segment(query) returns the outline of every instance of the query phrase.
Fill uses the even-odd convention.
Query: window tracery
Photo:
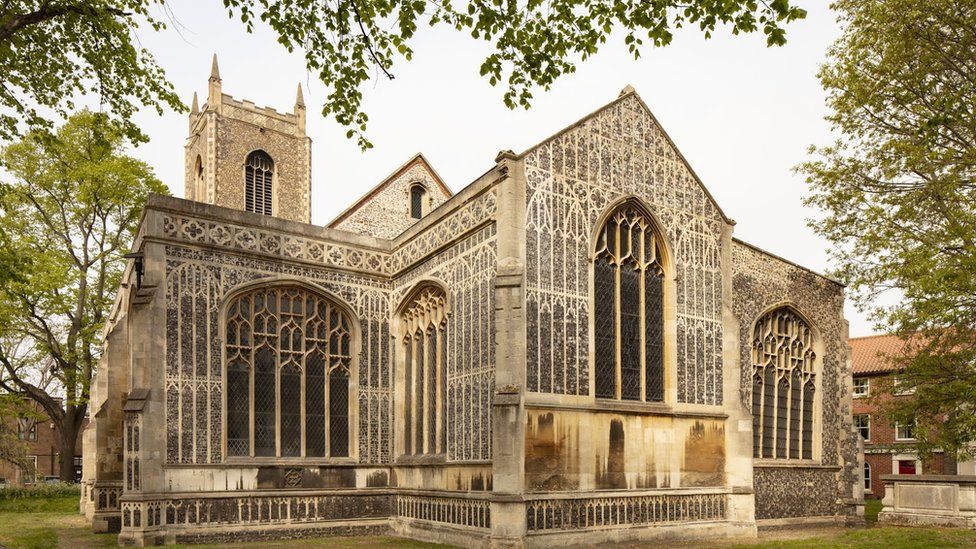
[[[756,324],[752,344],[754,457],[777,459],[813,459],[813,439],[816,380],[814,340],[812,328],[797,314],[786,306],[765,314]]]
[[[272,185],[274,169],[274,162],[268,154],[261,150],[255,150],[248,155],[245,164],[245,207],[246,211],[267,215],[272,215]]]
[[[647,215],[635,204],[625,203],[608,218],[598,233],[594,265],[595,311],[595,371],[596,397],[601,398],[657,402],[664,401],[664,268],[662,262],[662,241]]]
[[[406,454],[440,454],[446,451],[446,430],[444,424],[444,405],[446,390],[446,356],[447,300],[443,290],[435,286],[426,286],[417,293],[401,314],[401,321],[405,374],[405,414],[404,449]]]
[[[351,322],[343,310],[326,297],[300,287],[283,285],[249,290],[235,296],[228,304],[226,327],[227,452],[229,456],[316,458],[349,457],[349,379],[351,368]]]

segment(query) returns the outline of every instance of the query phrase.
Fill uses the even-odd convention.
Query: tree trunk
[[[76,482],[74,460],[78,439],[78,434],[82,425],[86,408],[85,406],[79,407],[69,406],[59,427],[60,435],[58,444],[59,460],[59,477],[62,482]]]

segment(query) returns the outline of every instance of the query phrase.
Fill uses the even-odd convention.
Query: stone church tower
[[[189,121],[189,136],[185,148],[185,198],[196,201],[234,209],[250,211],[305,223],[310,223],[311,159],[311,140],[306,134],[306,111],[300,84],[293,113],[281,113],[273,108],[256,106],[248,100],[237,100],[223,92],[216,56],[214,54],[206,102],[201,109],[194,93]]]

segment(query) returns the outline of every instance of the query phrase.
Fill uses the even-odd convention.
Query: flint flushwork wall
[[[589,369],[589,261],[591,233],[600,215],[620,198],[633,195],[643,200],[664,227],[677,272],[677,401],[701,404],[722,404],[722,367],[721,274],[719,256],[719,240],[724,221],[719,211],[639,98],[630,94],[604,108],[594,116],[530,150],[525,157],[527,188],[527,254],[526,295],[528,343],[527,383],[529,391],[587,396],[592,375]]]

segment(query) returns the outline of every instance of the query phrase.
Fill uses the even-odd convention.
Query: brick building
[[[24,415],[19,417],[6,417],[2,418],[7,428],[16,433],[18,438],[27,444],[27,453],[34,463],[34,472],[28,472],[9,462],[0,461],[0,479],[5,479],[10,485],[21,486],[42,480],[45,476],[59,476],[59,454],[57,448],[60,435],[56,426],[42,411],[37,414]],[[80,481],[82,474],[82,453],[81,434],[84,430],[84,426],[79,431],[79,439],[76,445],[75,468],[75,481]],[[31,407],[40,411],[40,407],[30,404]]]
[[[326,227],[310,225],[310,146],[301,94],[288,114],[225,95],[215,63],[205,105],[193,104],[186,155],[186,199],[150,197],[117,300],[105,328],[106,345],[92,389],[92,423],[85,435],[86,462],[82,506],[97,531],[120,530],[120,542],[141,544],[354,533],[385,533],[468,546],[543,546],[655,538],[754,537],[758,524],[856,521],[862,506],[857,435],[851,425],[851,382],[842,284],[732,237],[735,224],[721,209],[633,88],[524,152],[501,151],[481,177],[452,193],[422,155],[407,161]]]
[[[854,425],[864,440],[864,478],[865,496],[869,498],[884,498],[884,486],[880,479],[881,475],[898,474],[956,474],[956,463],[940,451],[936,451],[932,458],[923,463],[914,451],[914,426],[896,424],[886,419],[881,410],[884,404],[892,399],[907,398],[910,394],[898,392],[898,371],[886,357],[898,356],[902,351],[903,341],[895,335],[884,335],[850,338],[853,378],[853,413]]]

